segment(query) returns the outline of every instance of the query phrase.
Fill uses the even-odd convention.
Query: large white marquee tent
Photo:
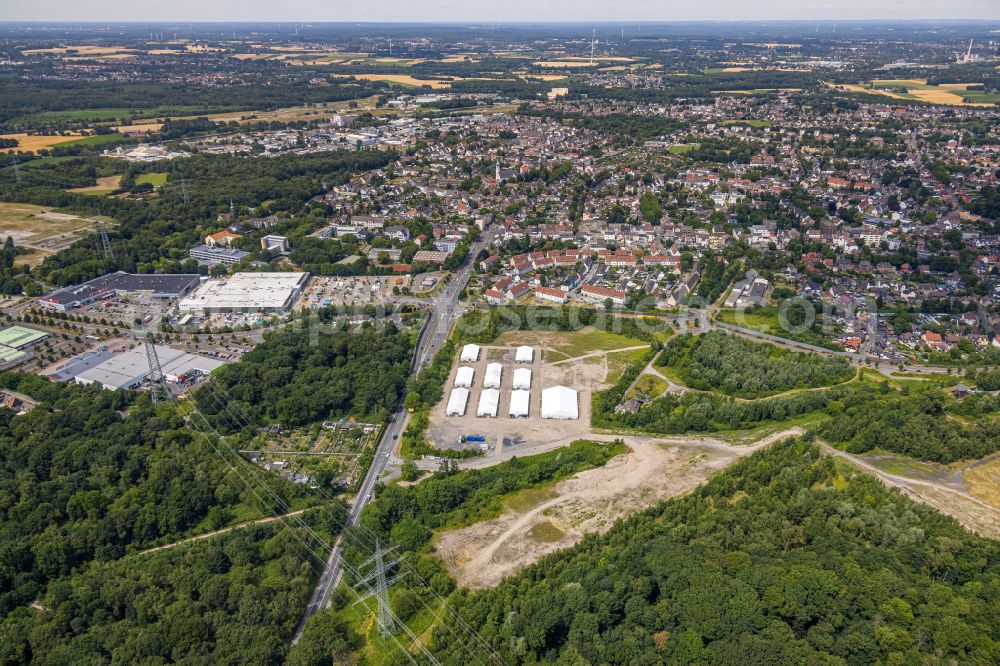
[[[477,417],[496,417],[498,409],[500,397],[500,392],[495,389],[486,389],[481,392],[477,412]]]
[[[451,392],[446,410],[446,416],[464,416],[469,396],[469,390],[465,388],[454,388]]]
[[[557,386],[542,390],[541,415],[543,419],[562,419],[566,420],[579,418],[578,396],[577,391],[563,386]]]
[[[508,413],[509,417],[514,418],[525,417],[529,416],[530,392],[526,390],[514,390],[511,394],[511,398]]]

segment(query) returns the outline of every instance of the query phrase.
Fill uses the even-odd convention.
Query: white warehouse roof
[[[500,396],[500,392],[495,389],[484,389],[480,395],[479,404],[477,410],[477,416],[480,417],[486,416],[493,417],[497,416]]]
[[[557,386],[542,390],[542,408],[541,417],[547,419],[579,419],[578,397],[577,391],[563,386]]]
[[[518,363],[533,363],[533,348],[529,346],[521,346],[516,349],[515,360]]]
[[[474,370],[472,367],[464,366],[457,369],[454,385],[456,388],[461,387],[467,388],[471,387],[474,377]]]
[[[101,363],[76,375],[75,382],[81,384],[97,383],[107,390],[127,389],[134,388],[147,380],[149,373],[149,363],[144,347],[140,345],[128,351],[112,356]],[[161,345],[154,345],[166,381],[177,382],[181,375],[189,375],[193,370],[208,374],[225,364],[221,361]]]
[[[478,360],[480,349],[479,345],[472,344],[468,344],[463,347],[460,358],[460,362],[474,362]]]
[[[500,388],[503,369],[501,363],[491,363],[487,365],[483,386],[489,389],[496,389]]]
[[[530,392],[526,390],[512,390],[508,415],[513,418],[518,417],[527,417],[529,414]]]
[[[469,390],[465,388],[454,388],[451,392],[446,410],[446,416],[464,416],[466,410],[469,394]]]
[[[531,385],[532,371],[527,368],[518,368],[514,370],[513,377],[513,389],[530,389]]]

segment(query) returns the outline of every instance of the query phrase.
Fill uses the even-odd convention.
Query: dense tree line
[[[322,552],[306,529],[269,523],[249,526],[209,539],[197,541],[154,553],[135,555],[113,562],[98,562],[52,582],[36,609],[18,608],[0,626],[0,664],[8,665],[32,663],[41,665],[84,664],[282,664],[297,622],[313,588]],[[303,521],[322,538],[329,540],[342,524],[342,514],[332,509],[320,509],[303,515]]]
[[[509,663],[596,663],[611,664],[678,663],[744,664],[753,663],[863,664],[954,663],[988,664],[1000,661],[1000,611],[994,601],[1000,593],[1000,546],[963,531],[956,522],[883,487],[877,480],[820,456],[817,446],[790,439],[754,455],[717,476],[690,495],[667,501],[567,550],[549,556],[492,589],[452,598],[462,616]],[[438,628],[431,649],[443,663],[462,663],[463,650],[444,628]]]
[[[91,387],[59,385],[31,375],[8,373],[0,375],[0,386],[33,396],[40,404],[29,413],[21,416],[0,408],[0,617],[40,596],[49,580],[63,576],[93,560],[116,560],[134,549],[149,546],[184,534],[217,528],[259,509],[271,513],[278,507],[261,507],[236,477],[228,474],[210,445],[187,428],[179,415],[153,410],[148,399],[130,391],[110,392]],[[286,502],[303,495],[304,489],[276,478],[269,480],[276,495]]]
[[[345,182],[357,171],[381,168],[396,158],[395,154],[388,151],[335,151],[305,155],[288,155],[267,159],[251,160],[232,156],[200,155],[171,162],[166,186],[155,199],[140,201],[106,197],[94,197],[68,192],[64,189],[92,184],[99,170],[107,167],[96,157],[25,169],[19,181],[10,170],[0,170],[0,199],[65,208],[87,216],[107,216],[118,222],[109,229],[116,261],[107,263],[94,252],[93,238],[82,239],[69,248],[47,257],[34,273],[44,281],[61,285],[77,283],[115,269],[140,272],[198,272],[197,263],[188,256],[188,249],[202,240],[205,221],[212,221],[232,203],[241,208],[256,207],[268,200],[270,209],[258,209],[260,215],[270,210],[299,212],[309,200],[325,191],[325,187]]]
[[[390,321],[378,332],[372,324],[364,324],[359,332],[326,329],[319,323],[309,319],[268,334],[263,342],[242,357],[241,362],[225,366],[216,371],[211,382],[197,391],[195,397],[199,409],[216,423],[230,429],[245,428],[247,414],[257,423],[277,422],[285,426],[299,426],[327,419],[336,419],[349,415],[363,421],[382,422],[398,403],[406,383],[413,347],[410,335],[400,331]]]
[[[977,419],[966,422],[953,416],[952,412],[962,412],[963,408],[940,389],[893,391],[885,385],[880,389],[869,386],[848,395],[830,406],[831,417],[818,432],[829,441],[845,446],[848,451],[862,453],[878,448],[919,459],[944,463],[979,458],[1000,449],[996,421]],[[998,407],[993,400],[992,411]]]
[[[755,398],[799,388],[813,388],[835,384],[848,380],[854,373],[849,363],[842,358],[831,358],[809,353],[800,353],[782,349],[772,345],[756,343],[722,332],[715,331],[700,335],[686,334],[672,338],[665,346],[663,352],[657,360],[658,365],[672,368],[686,385],[692,388],[746,398]]]

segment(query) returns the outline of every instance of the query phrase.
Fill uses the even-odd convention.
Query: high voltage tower
[[[110,241],[109,240],[105,226],[102,222],[98,221],[96,224],[96,228],[101,242],[103,257],[106,261],[112,262],[114,261],[114,257]]]
[[[387,572],[390,568],[395,567],[402,562],[401,557],[387,563],[386,558],[394,549],[384,549],[380,540],[376,540],[374,555],[358,568],[362,570],[372,566],[370,573],[358,583],[357,587],[368,586],[369,592],[358,599],[355,603],[361,603],[370,598],[374,597],[377,604],[376,625],[380,635],[385,639],[396,633],[395,617],[390,606],[388,594],[388,588],[405,576],[405,572],[395,576],[390,579]]]
[[[151,385],[151,397],[154,404],[158,404],[162,402],[169,401],[171,397],[168,389],[165,380],[155,347],[152,333],[147,333],[144,339],[144,343],[149,369],[149,378]]]

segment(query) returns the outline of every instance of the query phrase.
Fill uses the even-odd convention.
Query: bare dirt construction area
[[[676,439],[624,438],[631,451],[611,460],[603,467],[586,471],[550,487],[525,491],[508,498],[506,511],[497,518],[438,535],[435,541],[436,550],[460,585],[475,588],[489,587],[552,552],[572,546],[588,533],[604,533],[618,520],[654,505],[659,501],[688,493],[712,475],[752,452],[777,440],[800,433],[797,429],[771,435],[750,447],[731,446],[712,439]]]

